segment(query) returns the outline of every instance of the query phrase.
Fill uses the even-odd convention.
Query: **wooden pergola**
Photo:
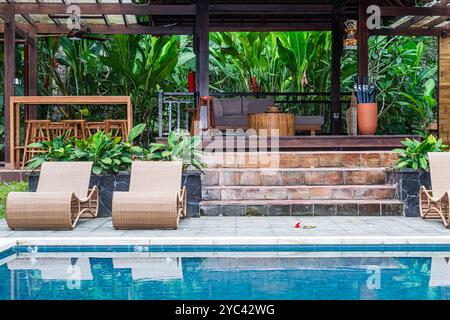
[[[0,16],[3,21],[0,28],[3,35],[5,61],[4,66],[4,89],[6,162],[9,162],[9,120],[11,116],[7,107],[14,92],[15,64],[15,43],[20,42],[25,44],[26,95],[37,95],[37,41],[39,36],[67,34],[69,30],[65,22],[69,15],[67,11],[69,5],[77,5],[81,13],[81,30],[88,31],[94,34],[193,34],[194,50],[196,54],[197,89],[202,96],[209,95],[209,32],[222,31],[332,31],[332,69],[331,73],[332,133],[339,134],[341,130],[342,114],[340,99],[340,63],[343,47],[343,22],[352,18],[358,21],[358,72],[360,77],[368,76],[368,36],[373,35],[382,35],[435,36],[440,38],[440,93],[440,135],[450,141],[450,96],[443,89],[450,81],[447,69],[450,65],[450,43],[445,35],[450,29],[450,0],[431,0],[427,1],[401,0],[248,0],[143,0],[139,4],[126,0],[0,0]],[[379,29],[369,30],[366,23],[368,15],[366,8],[371,5],[379,5],[383,26]],[[28,117],[35,117],[35,110],[31,108]]]

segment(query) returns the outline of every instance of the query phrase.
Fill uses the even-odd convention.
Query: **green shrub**
[[[145,160],[156,161],[183,161],[183,171],[191,167],[201,170],[205,167],[205,165],[202,160],[202,152],[197,148],[201,142],[200,136],[195,136],[191,137],[188,132],[182,131],[180,133],[172,132],[168,136],[166,144],[154,143],[150,144],[149,149],[145,151]]]
[[[145,128],[145,124],[139,124],[131,129],[128,137],[128,141],[122,141],[121,137],[112,137],[111,134],[106,134],[102,131],[99,131],[85,140],[81,139],[66,139],[67,133],[61,137],[57,137],[52,141],[30,144],[31,147],[44,149],[46,152],[35,156],[29,163],[27,167],[30,169],[37,169],[44,161],[93,161],[93,174],[99,174],[103,172],[111,172],[116,173],[122,170],[129,170],[133,159],[134,158],[143,156],[143,151],[141,147],[130,144],[142,133]]]
[[[67,138],[68,131],[62,136],[57,136],[54,140],[50,141],[39,142],[30,144],[29,147],[33,148],[37,148],[41,149],[46,152],[39,154],[31,159],[27,166],[28,168],[33,170],[41,166],[43,162],[48,161],[69,161],[76,160],[76,156],[75,151],[73,145],[73,140]]]
[[[0,183],[0,219],[4,219],[5,218],[6,210],[6,202],[9,192],[16,191],[20,192],[27,191],[28,189],[28,184],[25,182],[11,182],[7,183],[4,182]]]
[[[416,171],[422,169],[428,171],[429,167],[428,152],[442,152],[448,149],[447,145],[443,144],[442,139],[437,139],[433,135],[429,135],[427,138],[422,141],[411,139],[406,138],[402,143],[407,148],[401,149],[394,149],[393,152],[399,153],[400,157],[395,166],[397,169],[410,168]]]

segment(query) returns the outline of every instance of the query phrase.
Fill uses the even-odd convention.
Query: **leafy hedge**
[[[5,218],[6,210],[6,203],[7,197],[9,193],[15,191],[19,192],[26,191],[28,190],[28,186],[27,182],[12,182],[8,183],[2,182],[4,183],[0,183],[0,219],[4,219]]]

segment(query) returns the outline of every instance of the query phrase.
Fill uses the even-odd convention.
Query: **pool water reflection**
[[[225,253],[209,252],[202,253],[174,252],[43,252],[16,252],[12,250],[0,257],[0,299],[229,299],[450,299],[450,253],[413,252],[377,253],[350,253],[323,253],[255,252]]]

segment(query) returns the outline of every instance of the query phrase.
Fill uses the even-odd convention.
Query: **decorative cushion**
[[[217,117],[223,117],[223,107],[221,102],[219,98],[213,97],[212,104],[213,102],[213,106],[214,116]]]
[[[324,117],[322,116],[296,116],[295,119],[295,124],[296,126],[305,125],[311,125],[322,126],[324,123]]]
[[[238,116],[242,115],[242,102],[240,98],[236,99],[220,99],[223,109],[223,116]]]
[[[215,123],[216,127],[241,128],[246,129],[248,125],[248,123],[247,116],[227,116],[225,117],[215,118]]]
[[[269,99],[249,98],[245,98],[243,101],[243,113],[245,114],[262,113],[266,111],[266,110],[269,106],[273,106],[274,102],[274,99]]]

